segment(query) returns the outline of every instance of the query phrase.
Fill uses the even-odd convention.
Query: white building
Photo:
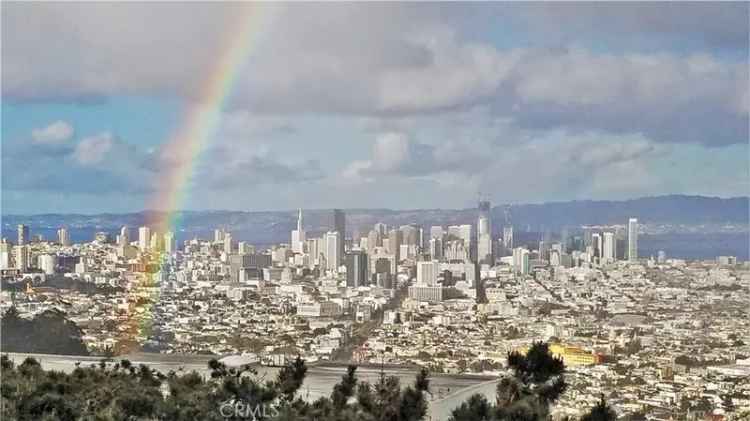
[[[139,228],[139,234],[138,243],[140,251],[144,251],[148,250],[151,238],[151,232],[149,227],[143,226]]]
[[[616,247],[615,234],[612,232],[604,232],[603,235],[603,252],[602,256],[603,262],[610,263],[614,262],[616,259]]]
[[[637,218],[630,218],[628,225],[628,260],[632,262],[637,261],[638,257],[638,222]]]
[[[439,262],[434,260],[430,261],[423,261],[417,262],[417,272],[416,283],[419,285],[435,286],[437,283],[439,268]]]

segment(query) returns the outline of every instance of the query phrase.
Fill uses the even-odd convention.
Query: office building
[[[616,247],[615,234],[612,232],[603,232],[603,245],[602,262],[611,263],[616,260]]]
[[[56,261],[56,255],[45,254],[38,257],[38,265],[41,270],[47,275],[51,275],[55,273]]]
[[[346,271],[347,287],[355,288],[363,286],[369,285],[368,263],[367,254],[361,250],[356,250],[346,253]]]
[[[630,218],[628,224],[628,261],[634,262],[638,260],[638,222],[637,218]]]
[[[228,255],[232,254],[233,250],[233,244],[232,235],[229,233],[224,233],[223,238],[223,249],[224,253]]]
[[[169,254],[175,253],[176,249],[176,244],[175,240],[174,233],[170,231],[167,231],[164,235],[163,237],[164,241],[164,251]]]
[[[17,227],[17,245],[20,246],[26,245],[30,240],[30,231],[28,226],[20,223]]]
[[[438,276],[439,268],[439,262],[432,260],[434,261],[423,261],[417,262],[417,269],[416,284],[421,285],[433,286],[437,285]]]
[[[341,264],[342,255],[340,253],[340,249],[341,237],[338,231],[328,231],[325,236],[325,251],[326,269],[337,271]]]
[[[151,232],[149,227],[143,226],[139,228],[139,234],[138,241],[139,249],[143,252],[148,250],[150,244],[151,236]]]
[[[530,273],[529,252],[526,248],[521,247],[513,249],[513,265],[515,273],[524,275]]]
[[[64,227],[62,227],[57,230],[58,243],[63,246],[69,246],[70,244],[70,239],[68,229]]]
[[[292,251],[296,253],[303,253],[306,239],[306,234],[303,228],[303,222],[302,211],[300,208],[299,210],[296,230],[293,230],[291,234],[291,243]]]
[[[477,227],[477,258],[479,263],[494,265],[494,255],[492,235],[491,214],[491,205],[489,201],[479,201],[479,213]]]
[[[338,246],[338,250],[339,266],[343,257],[345,249],[344,245],[346,238],[346,227],[345,214],[343,210],[337,209],[333,209],[331,216],[331,222],[330,220],[331,231],[339,233]]]

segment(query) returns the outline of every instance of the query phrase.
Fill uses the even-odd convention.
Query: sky
[[[748,3],[374,3],[306,3],[262,5],[250,25],[260,25],[252,40],[237,39],[234,25],[248,3],[8,3],[2,5],[2,213],[127,212],[153,208],[264,210],[304,208],[465,208],[475,206],[480,195],[496,203],[530,203],[590,199],[624,199],[665,194],[695,194],[724,197],[745,196],[750,192],[750,157],[748,127]],[[246,47],[217,120],[185,179],[177,180],[187,191],[177,204],[161,199],[159,185],[174,169],[169,144],[189,122],[190,108],[204,105],[199,94],[225,53],[227,40]]]

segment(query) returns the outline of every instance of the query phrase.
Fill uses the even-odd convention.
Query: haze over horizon
[[[479,192],[494,203],[535,203],[594,198],[610,200],[668,194],[694,194],[723,197],[746,196],[750,188],[748,158],[748,4],[554,4],[477,4],[458,7],[450,4],[276,5],[253,14],[250,39],[240,41],[239,58],[217,68],[234,34],[231,25],[242,4],[139,4],[7,3],[3,8],[2,140],[2,211],[6,214],[131,212],[158,206],[165,209],[426,208],[469,208],[475,206]],[[193,125],[200,137],[189,153],[167,145]],[[216,115],[216,124],[205,128],[189,110],[200,102]],[[200,93],[211,80],[221,80],[221,90],[210,102]]]

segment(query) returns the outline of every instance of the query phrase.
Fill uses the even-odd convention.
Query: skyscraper
[[[339,263],[340,265],[340,260],[343,256],[345,250],[344,245],[346,237],[346,229],[345,214],[342,210],[338,209],[333,209],[331,216],[331,231],[339,233],[339,237],[338,246],[339,250],[338,254],[339,258]]]
[[[638,222],[637,218],[630,218],[628,224],[628,261],[634,262],[638,260]]]
[[[30,233],[29,228],[28,226],[23,224],[19,224],[17,228],[17,245],[22,246],[28,243],[30,239]]]
[[[58,229],[57,233],[58,239],[58,243],[63,246],[69,246],[70,244],[69,232],[68,232],[67,228],[63,227],[62,227]]]
[[[492,232],[490,210],[491,212],[491,205],[489,201],[479,201],[479,213],[477,227],[477,258],[479,263],[494,264],[494,256],[492,244]]]
[[[129,230],[127,226],[122,226],[120,232],[120,234],[118,238],[118,244],[121,245],[128,245],[130,241],[129,240]]]
[[[346,254],[346,267],[347,287],[356,288],[362,286],[368,285],[367,254],[361,250],[355,250]]]
[[[292,250],[296,253],[304,253],[304,247],[306,234],[303,228],[303,222],[302,211],[300,208],[299,210],[296,230],[293,230],[291,234],[291,244]]]
[[[143,226],[139,228],[139,234],[138,243],[140,251],[145,251],[149,248],[151,237],[151,232],[149,227]]]
[[[176,251],[176,247],[175,242],[174,233],[170,231],[167,231],[164,235],[164,250],[166,253],[171,254],[175,252]]]
[[[223,249],[224,253],[228,255],[232,254],[233,250],[233,242],[231,233],[224,233],[223,240]]]
[[[341,264],[341,253],[339,255],[341,239],[340,235],[338,231],[328,231],[325,236],[325,250],[326,268],[330,270],[337,270]]]
[[[616,261],[616,247],[615,234],[612,232],[603,232],[603,251],[602,258],[603,262],[610,263]]]

